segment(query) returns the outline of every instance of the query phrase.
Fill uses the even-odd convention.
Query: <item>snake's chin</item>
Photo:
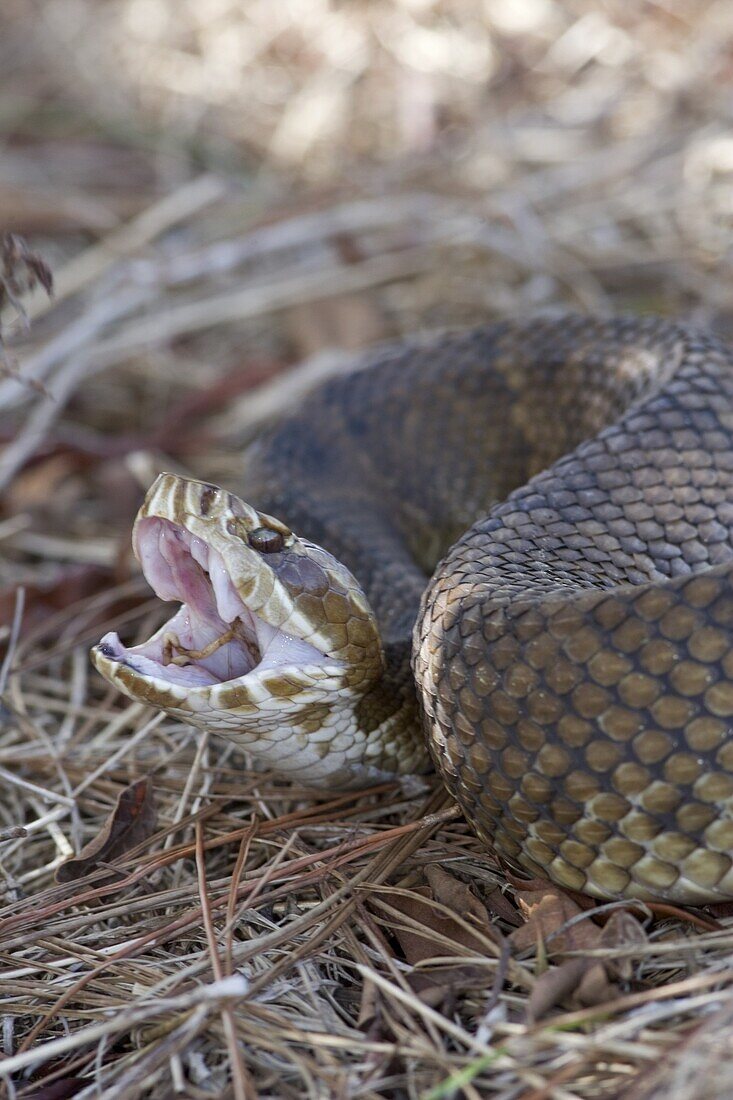
[[[333,666],[334,660],[311,644],[271,624],[246,605],[232,579],[221,554],[204,540],[180,525],[160,517],[148,517],[139,522],[135,534],[135,551],[146,579],[160,600],[180,602],[180,609],[147,641],[127,648],[113,631],[105,635],[91,652],[98,669],[109,679],[120,680],[127,693],[146,697],[146,685],[163,690],[181,688],[186,694],[209,693],[213,685],[229,685],[279,670]]]

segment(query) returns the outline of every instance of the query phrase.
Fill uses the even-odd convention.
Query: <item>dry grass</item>
[[[25,234],[54,266],[57,296],[29,298],[30,333],[5,313],[1,333],[24,381],[0,376],[0,642],[5,646],[0,746],[0,1088],[22,1097],[447,1097],[567,1100],[580,1097],[680,1100],[727,1095],[733,1069],[733,938],[727,916],[696,923],[648,913],[645,942],[618,950],[629,966],[613,1002],[526,1022],[527,995],[546,964],[541,951],[507,957],[490,939],[474,962],[486,979],[434,1007],[415,994],[398,938],[400,902],[422,885],[425,865],[438,862],[487,898],[503,878],[438,791],[382,790],[340,797],[309,792],[257,772],[232,748],[118,698],[88,668],[86,646],[114,623],[131,635],[149,633],[158,613],[130,561],[127,532],[142,490],[162,466],[237,485],[237,448],[315,379],[347,366],[358,347],[414,330],[545,308],[646,309],[693,318],[730,333],[733,11],[727,2],[548,0],[255,1],[199,0],[9,0],[0,16],[0,227]],[[153,775],[159,823],[153,836],[106,871],[57,886],[54,869],[97,833],[121,789],[143,773]],[[443,954],[466,957],[466,946],[448,942]]]

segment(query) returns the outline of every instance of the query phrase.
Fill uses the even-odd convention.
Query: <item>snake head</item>
[[[344,736],[359,700],[383,673],[384,661],[379,634],[371,607],[356,580],[342,564],[322,548],[297,537],[286,525],[216,486],[162,473],[150,488],[133,526],[133,549],[148,582],[161,600],[181,603],[179,610],[147,641],[127,648],[115,633],[107,633],[91,651],[97,671],[127,695],[242,743],[280,772],[295,771],[304,779],[323,780],[344,767],[350,781],[354,770],[343,757],[350,740]],[[332,755],[330,742],[336,739],[341,748]]]

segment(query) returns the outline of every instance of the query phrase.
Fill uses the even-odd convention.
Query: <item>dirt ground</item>
[[[733,1093],[733,911],[610,906],[591,916],[578,898],[511,879],[479,845],[436,783],[347,794],[313,792],[260,771],[235,748],[118,696],[89,668],[88,646],[111,627],[129,639],[146,637],[162,619],[129,551],[129,527],[147,484],[164,467],[237,488],[238,452],[257,430],[320,378],[345,368],[362,347],[410,333],[532,312],[563,309],[671,314],[733,334],[733,6],[723,0],[277,0],[5,0],[0,8],[0,231],[23,236],[5,241],[0,267],[0,1096],[45,1100],[189,1096],[545,1100],[713,1100]],[[39,257],[53,270],[54,294],[49,298]]]

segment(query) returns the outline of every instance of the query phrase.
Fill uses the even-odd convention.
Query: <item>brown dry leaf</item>
[[[327,348],[342,348],[347,351],[356,351],[385,339],[385,324],[373,298],[360,294],[345,294],[337,298],[310,303],[306,306],[294,306],[288,313],[288,328],[299,357],[306,358]]]
[[[473,954],[485,956],[486,950],[484,941],[469,931],[457,919],[440,914],[431,903],[428,891],[423,889],[408,896],[394,896],[389,904],[411,920],[423,926],[424,933],[410,928],[396,928],[394,932],[409,963],[414,965],[451,954],[450,945],[440,941],[442,937],[470,950]],[[466,963],[445,966],[428,973],[416,973],[411,976],[410,983],[424,1002],[436,1005],[443,1003],[448,996],[468,988],[483,988],[491,984],[491,974],[487,968]],[[501,934],[491,923],[485,907],[471,893],[467,886],[440,868],[432,865],[427,872],[433,898],[456,911],[457,916],[476,924],[479,931],[496,942],[502,939]]]
[[[637,919],[628,910],[620,909],[613,912],[601,931],[600,940],[600,945],[610,949],[620,947],[635,946],[641,948],[649,941],[644,929]],[[609,973],[627,982],[632,976],[632,964],[630,959],[626,958],[604,959],[604,965]]]
[[[584,912],[572,898],[548,882],[543,882],[544,893],[534,889],[516,891],[517,902],[526,922],[511,934],[511,940],[516,950],[520,951],[535,945],[540,941],[547,944],[549,955],[559,954],[567,950],[597,946],[600,930],[588,919],[580,920],[562,933],[558,932],[568,921]]]
[[[133,783],[122,791],[99,834],[82,849],[78,856],[70,858],[58,867],[55,877],[57,882],[66,883],[82,877],[98,867],[113,860],[136,846],[152,834],[155,826],[155,812],[152,783],[149,777],[143,777]]]
[[[431,864],[426,867],[426,874],[434,899],[470,923],[475,923],[476,927],[494,939],[494,930],[489,920],[486,908],[471,891],[468,885],[446,871],[437,864]]]
[[[604,965],[596,960],[579,957],[574,957],[557,966],[553,966],[542,974],[535,983],[529,998],[526,1011],[528,1024],[539,1019],[551,1008],[565,999],[574,1008],[587,1007],[599,1004],[611,999],[615,992],[615,987],[608,979]]]
[[[546,947],[548,955],[560,956],[572,950],[574,956],[551,967],[539,976],[533,988],[527,1007],[527,1019],[534,1022],[560,1001],[567,1001],[572,1008],[587,1007],[604,1003],[616,995],[616,979],[629,979],[631,972],[630,960],[601,960],[595,957],[585,957],[574,953],[630,945],[641,945],[647,940],[640,923],[626,910],[615,910],[602,930],[589,917],[578,919],[584,911],[574,900],[549,883],[545,883],[543,893],[533,884],[529,890],[517,890],[517,898],[520,909],[526,917],[526,923],[511,934],[510,939],[516,950],[522,950],[541,941]]]
[[[516,927],[521,925],[523,921],[518,911],[508,898],[498,886],[485,897],[486,904],[489,911],[509,924]]]
[[[63,484],[79,465],[73,457],[67,454],[56,454],[42,459],[16,475],[5,496],[6,507],[9,514],[13,514],[45,508],[49,503],[53,503]],[[74,501],[67,500],[68,506],[73,506]],[[78,487],[77,496],[81,491],[81,486]]]

